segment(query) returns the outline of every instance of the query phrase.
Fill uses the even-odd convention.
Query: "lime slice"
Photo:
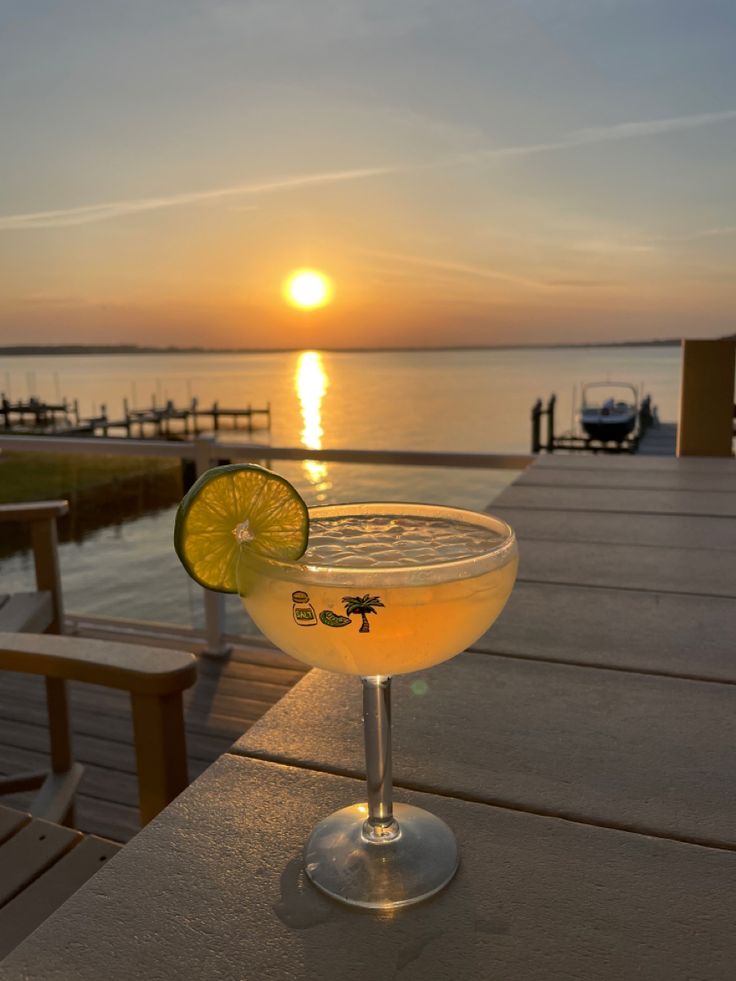
[[[242,547],[279,560],[292,561],[300,557],[307,547],[309,522],[307,506],[293,486],[281,476],[255,464],[234,464],[210,469],[198,478],[179,505],[175,520],[174,544],[177,555],[191,577],[206,588],[222,592],[237,592],[237,565]]]

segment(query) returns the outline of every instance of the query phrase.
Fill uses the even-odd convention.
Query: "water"
[[[362,353],[296,352],[238,355],[229,354],[6,357],[0,366],[0,386],[14,399],[34,394],[51,401],[63,396],[79,399],[81,414],[93,414],[105,403],[111,416],[121,413],[123,397],[137,407],[170,399],[183,404],[195,394],[203,407],[218,399],[221,406],[272,405],[272,444],[282,446],[414,449],[491,452],[529,452],[530,408],[536,397],[558,396],[557,429],[569,428],[582,383],[607,379],[645,385],[663,420],[676,419],[680,368],[679,348],[652,347],[624,348]],[[200,592],[180,567],[172,549],[173,507],[95,531],[82,544],[66,543],[60,549],[66,608],[75,612],[199,624],[202,618]],[[368,500],[413,500],[475,508],[485,508],[515,474],[507,471],[467,471],[430,468],[336,465],[308,461],[277,466],[311,504]],[[32,561],[27,553],[0,562],[2,591],[32,587]],[[237,601],[228,605],[229,629],[243,629],[248,625]]]

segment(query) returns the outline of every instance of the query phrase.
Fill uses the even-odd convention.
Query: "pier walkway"
[[[647,428],[640,438],[637,453],[642,456],[667,456],[674,457],[676,453],[677,431],[677,424],[673,422],[661,422]]]

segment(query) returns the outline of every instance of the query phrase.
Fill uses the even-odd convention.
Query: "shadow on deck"
[[[131,713],[127,694],[90,685],[69,684],[75,758],[85,765],[85,773],[77,798],[75,827],[120,842],[127,842],[140,828],[137,806],[137,784]],[[304,675],[307,667],[274,650],[257,646],[236,648],[227,659],[199,658],[197,684],[184,695],[190,781],[195,779]],[[0,675],[0,774],[43,768],[48,762],[48,731],[43,678],[7,673]],[[25,806],[27,798],[21,796],[2,799],[10,806]]]

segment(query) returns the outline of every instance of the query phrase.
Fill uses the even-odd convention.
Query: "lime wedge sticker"
[[[247,548],[258,554],[284,561],[295,561],[305,552],[308,540],[309,522],[307,506],[293,486],[281,476],[255,464],[232,464],[211,469],[199,477],[180,503],[175,519],[174,542],[176,553],[190,576],[202,586],[220,592],[237,593],[237,564],[242,549]]]
[[[352,624],[351,618],[336,614],[328,609],[320,613],[319,616],[320,621],[324,624],[331,627],[340,627]]]

